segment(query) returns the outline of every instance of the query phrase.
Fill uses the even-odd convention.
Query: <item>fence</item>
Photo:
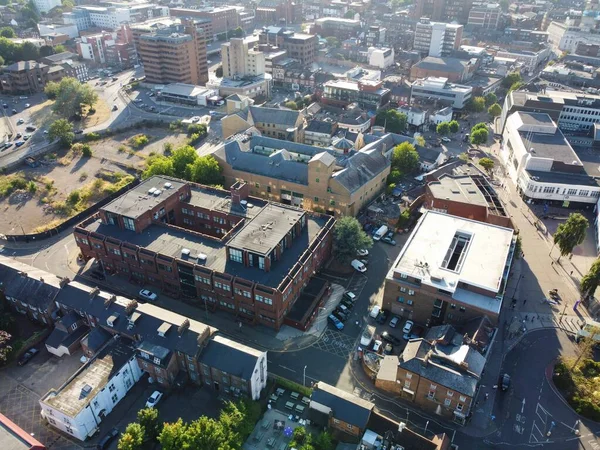
[[[63,231],[80,222],[86,217],[94,213],[99,209],[107,204],[127,191],[135,187],[140,183],[140,179],[136,179],[130,183],[114,193],[91,206],[85,210],[70,218],[60,224],[54,228],[40,233],[25,234],[17,235],[0,235],[0,237],[8,241],[19,242],[24,242],[44,240],[57,235]]]

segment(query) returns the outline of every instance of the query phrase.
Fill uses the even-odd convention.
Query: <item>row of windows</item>
[[[527,189],[531,192],[536,193],[538,192],[546,194],[551,194],[575,196],[585,197],[589,196],[594,197],[600,197],[600,191],[591,191],[586,189],[582,189],[562,188],[562,193],[560,187],[544,186],[537,186],[529,184]]]

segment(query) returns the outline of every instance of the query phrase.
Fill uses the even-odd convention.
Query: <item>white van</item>
[[[375,319],[379,315],[381,308],[379,305],[375,305],[371,310],[369,316],[370,314],[370,317]]]
[[[388,231],[388,227],[384,225],[383,225],[376,231],[373,237],[374,242],[375,241],[378,241],[382,239],[386,234]]]
[[[367,269],[365,265],[360,261],[356,259],[351,262],[351,266],[356,270],[359,272],[363,273],[366,272]]]

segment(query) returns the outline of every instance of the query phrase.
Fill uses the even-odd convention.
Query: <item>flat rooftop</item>
[[[487,207],[488,203],[485,197],[476,185],[470,176],[456,177],[443,176],[438,181],[430,182],[428,186],[435,198],[443,199]]]
[[[549,158],[555,161],[559,161],[572,166],[574,161],[578,161],[579,159],[569,143],[561,132],[557,130],[554,134],[539,133],[523,131],[519,131],[519,135],[527,151],[534,157],[545,158]]]
[[[497,294],[501,287],[506,268],[513,237],[513,230],[502,227],[428,210],[420,219],[387,275],[387,279],[394,279],[394,273],[407,275],[421,280],[422,283],[452,293],[453,298],[484,311],[499,313],[501,302],[494,297],[485,296],[459,287],[460,282]]]
[[[161,91],[162,95],[168,94],[180,96],[194,97],[211,91],[205,87],[190,84],[178,83],[167,84]]]
[[[85,229],[129,243],[154,252],[176,258],[182,258],[182,249],[190,250],[190,261],[202,253],[208,257],[202,265],[218,272],[225,273],[274,288],[278,287],[289,271],[298,261],[302,254],[326,224],[326,218],[307,216],[307,224],[300,234],[292,241],[292,246],[283,253],[280,260],[273,262],[271,269],[267,272],[256,267],[248,267],[240,263],[230,261],[227,257],[226,242],[220,241],[181,229],[153,224],[144,229],[143,233],[138,233],[128,230],[122,230],[115,226],[103,224],[99,219],[87,225]]]
[[[333,87],[341,89],[351,90],[355,91],[359,91],[359,87],[358,83],[344,80],[332,80],[325,83],[326,88],[327,87]]]
[[[79,370],[74,377],[70,379],[62,386],[56,390],[52,389],[40,400],[70,417],[74,417],[96,396],[98,392],[105,388],[108,382],[135,353],[135,348],[118,342],[104,348],[97,356]]]

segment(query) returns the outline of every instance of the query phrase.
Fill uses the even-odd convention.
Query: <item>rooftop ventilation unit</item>
[[[207,259],[207,255],[203,253],[199,253],[197,258],[199,263],[206,263]]]
[[[156,198],[158,196],[163,192],[159,189],[156,189],[153,194]]]
[[[184,248],[183,250],[182,248],[181,254],[182,252],[182,256],[186,256],[187,257],[189,256],[191,252],[190,249]]]
[[[154,187],[153,187],[148,190],[148,194],[153,195],[156,191],[157,189]]]
[[[168,182],[166,183],[165,183],[163,187],[165,188],[163,189],[168,189],[172,188],[172,183]]]

